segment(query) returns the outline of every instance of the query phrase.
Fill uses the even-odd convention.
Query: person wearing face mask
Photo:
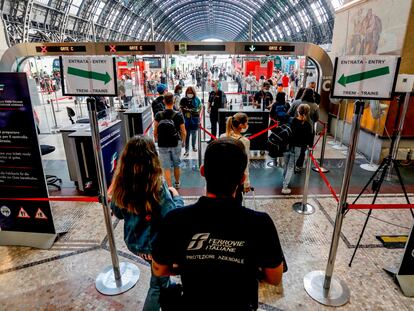
[[[196,143],[197,133],[200,123],[200,119],[199,115],[202,107],[200,99],[196,95],[196,91],[194,87],[191,86],[186,89],[185,97],[181,99],[180,104],[180,108],[184,117],[185,128],[187,132],[184,157],[189,155],[189,149],[190,135],[193,151],[197,153]]]
[[[248,116],[244,113],[239,112],[234,115],[228,118],[226,122],[226,132],[219,137],[229,137],[241,141],[245,147],[245,151],[248,157],[248,161],[247,166],[245,172],[246,179],[243,185],[243,189],[239,189],[237,192],[236,198],[241,201],[242,199],[242,192],[250,192],[249,166],[250,144],[250,140],[244,136],[248,129]]]
[[[178,83],[175,87],[174,92],[174,110],[178,110],[178,108],[180,105],[182,90],[182,86],[179,84]]]
[[[265,109],[269,109],[273,102],[273,97],[269,90],[270,90],[270,83],[266,81],[265,81],[262,86],[262,90],[256,93],[254,97],[254,101],[253,106],[263,110],[261,111],[265,111]]]
[[[208,103],[208,107],[207,110],[210,116],[211,128],[211,132],[213,136],[216,136],[217,134],[218,112],[220,108],[224,108],[227,101],[225,93],[221,90],[219,88],[218,82],[213,82],[211,86],[212,86],[212,90],[209,95]],[[208,141],[211,142],[212,140]]]

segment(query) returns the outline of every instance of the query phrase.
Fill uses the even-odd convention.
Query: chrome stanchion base
[[[304,205],[303,206],[302,202],[295,202],[292,207],[294,211],[300,214],[309,215],[314,213],[315,212],[315,208],[310,204],[308,203]]]
[[[111,265],[105,268],[97,277],[95,283],[96,288],[101,294],[106,295],[117,295],[125,292],[135,286],[138,281],[140,276],[140,272],[139,268],[135,265],[131,263],[127,262],[121,262],[120,265],[121,280],[116,281],[114,275],[113,266]]]
[[[362,164],[361,163],[360,168],[367,171],[373,172],[377,171],[377,170],[379,166],[375,164],[367,163],[366,164]]]
[[[309,296],[318,302],[324,305],[336,307],[344,305],[349,302],[350,298],[350,292],[345,282],[333,276],[331,280],[331,285],[329,291],[325,290],[323,287],[325,276],[325,271],[313,271],[305,275],[304,280],[304,287]]]
[[[322,167],[320,167],[320,169],[322,173],[325,173],[329,172],[329,169]],[[320,172],[319,171],[317,167],[312,167],[312,170],[316,172]]]
[[[347,146],[341,145],[333,145],[332,148],[336,150],[347,150],[348,148]]]
[[[271,160],[273,161],[269,161],[266,165],[269,167],[277,167],[278,166],[276,160]]]

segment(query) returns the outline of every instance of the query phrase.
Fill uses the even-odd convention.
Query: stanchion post
[[[324,123],[324,127],[323,132],[324,134],[322,138],[322,143],[320,156],[319,163],[320,169],[322,173],[326,173],[330,170],[324,167],[323,168],[324,161],[324,157],[326,148],[327,138],[327,123]],[[313,167],[312,170],[318,172],[319,172],[318,168],[317,167]]]
[[[51,128],[56,130],[60,127],[58,126],[55,112],[53,102],[53,100],[48,99],[47,102],[51,104],[52,116],[53,116],[54,126]]]
[[[310,204],[307,202],[309,186],[309,181],[311,170],[311,160],[310,156],[313,151],[313,149],[308,147],[307,152],[307,156],[306,173],[304,187],[302,199],[302,202],[298,202],[294,203],[292,207],[297,213],[307,215],[312,214],[315,212],[315,208]]]
[[[61,110],[60,111],[58,101],[57,94],[56,90],[54,90],[55,99],[56,103],[56,108],[57,108],[56,112],[60,112]],[[53,101],[52,99],[51,101]]]
[[[96,166],[99,189],[99,198],[103,208],[109,247],[112,261],[112,265],[107,267],[97,276],[95,284],[96,287],[99,292],[105,295],[115,295],[120,294],[132,288],[137,282],[140,275],[140,271],[136,265],[126,262],[119,263],[116,247],[112,224],[105,177],[104,170],[102,153],[100,141],[100,136],[97,116],[96,103],[94,98],[88,98],[87,103],[89,116],[91,127],[91,132],[94,155]]]
[[[201,128],[199,125],[198,132],[198,164],[199,168],[201,167],[202,163],[202,142],[201,135],[202,133]],[[204,117],[204,106],[202,106],[202,111]]]
[[[346,211],[348,191],[355,158],[360,127],[360,123],[364,107],[364,102],[356,100],[355,105],[354,116],[352,122],[349,150],[348,154],[341,188],[340,199],[338,205],[333,234],[327,265],[325,271],[313,271],[307,274],[304,278],[304,286],[306,291],[313,299],[322,304],[330,306],[340,306],[349,302],[350,296],[349,290],[345,282],[340,279],[333,276],[334,267],[341,231],[345,211]]]

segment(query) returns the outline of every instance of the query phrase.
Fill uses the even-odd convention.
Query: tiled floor
[[[130,291],[118,296],[106,297],[98,293],[93,286],[98,272],[111,263],[108,249],[101,205],[94,203],[59,203],[52,206],[57,229],[67,231],[50,250],[40,250],[23,247],[0,247],[0,310],[141,310],[148,286],[150,273],[149,266],[141,259],[129,253],[123,241],[123,223],[114,219],[115,237],[120,260],[134,262],[141,269],[141,277],[137,285]],[[291,207],[294,202],[299,201],[299,197],[277,197],[268,198],[260,197],[256,198],[256,208],[270,214],[277,227],[288,265],[289,271],[283,276],[283,285],[278,287],[262,286],[260,292],[260,310],[327,310],[332,309],[318,304],[307,295],[303,287],[303,278],[306,273],[315,270],[325,270],[333,227],[332,222],[336,208],[334,200],[325,196],[312,197],[309,202],[316,207],[316,212],[312,215],[305,216],[295,213]],[[382,234],[408,234],[412,221],[408,211],[375,211],[369,223],[361,246],[351,269],[347,266],[366,215],[352,211],[345,217],[335,268],[335,275],[343,279],[351,290],[351,301],[339,310],[414,310],[414,300],[403,296],[398,287],[382,269],[399,263],[403,249],[386,249],[376,240],[375,235]],[[382,203],[403,202],[403,197],[385,195],[378,200]],[[253,207],[253,200],[249,196],[246,201],[247,207]],[[186,198],[186,204],[195,200]],[[366,197],[361,201],[369,201],[371,197]]]

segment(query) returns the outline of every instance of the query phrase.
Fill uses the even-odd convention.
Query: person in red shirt
[[[283,92],[288,95],[289,93],[289,88],[290,90],[289,83],[289,79],[290,81],[288,74],[289,73],[284,73],[284,76],[283,74],[282,80]]]

